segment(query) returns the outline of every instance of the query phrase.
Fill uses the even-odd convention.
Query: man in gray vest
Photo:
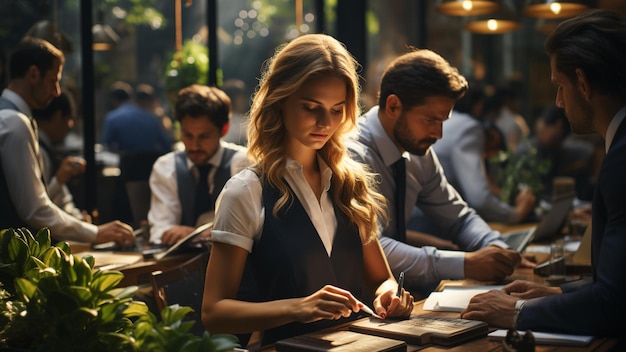
[[[31,109],[44,109],[51,101],[61,93],[59,84],[64,62],[64,56],[59,50],[46,41],[33,38],[26,38],[19,43],[9,58],[9,82],[0,99],[0,200],[0,229],[12,227],[26,227],[33,231],[48,227],[54,240],[61,241],[69,240],[93,243],[101,243],[114,241],[121,245],[129,245],[135,242],[131,227],[119,221],[114,221],[98,226],[82,221],[66,213],[50,200],[43,179],[43,168],[38,139],[38,133]]]
[[[150,226],[150,242],[156,244],[172,245],[191,233],[196,227],[213,220],[216,198],[230,177],[249,165],[244,147],[225,142],[221,139],[228,131],[231,112],[231,99],[219,88],[193,84],[179,91],[174,113],[180,125],[180,134],[185,150],[171,152],[162,156],[154,163],[150,177],[151,201],[148,219]]]

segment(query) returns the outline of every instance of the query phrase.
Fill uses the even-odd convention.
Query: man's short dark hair
[[[42,39],[31,37],[25,37],[17,45],[10,55],[9,60],[9,80],[17,79],[25,77],[29,69],[33,65],[37,67],[42,76],[58,64],[63,64],[65,59],[63,53],[50,43]]]
[[[572,81],[576,80],[576,68],[583,71],[591,87],[603,94],[609,94],[621,97],[626,97],[626,36],[626,25],[617,14],[608,10],[592,9],[586,11],[579,15],[561,22],[546,40],[545,47],[547,54],[555,59],[555,68],[565,75]]]
[[[132,87],[129,83],[121,81],[117,81],[112,83],[110,87],[109,94],[110,99],[114,101],[120,102],[124,102],[128,101],[133,97],[134,91]]]
[[[467,81],[456,68],[451,66],[447,61],[435,52],[425,49],[415,49],[396,58],[387,67],[382,77],[379,95],[379,105],[381,109],[385,108],[387,97],[392,94],[397,95],[402,103],[404,109],[423,104],[426,98],[434,96],[445,96],[456,100],[464,94],[468,87]]]
[[[181,121],[185,118],[190,117],[196,118],[206,116],[221,130],[229,121],[231,112],[231,100],[226,93],[218,88],[214,87],[194,84],[180,90],[178,96],[175,106],[175,116],[177,120]]]

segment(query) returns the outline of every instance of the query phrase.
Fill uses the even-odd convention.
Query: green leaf
[[[127,351],[134,351],[133,345],[135,340],[131,337],[120,333],[110,332],[105,332],[100,334],[99,335],[99,343],[103,344],[105,348],[106,347],[110,347],[104,350]]]
[[[89,254],[88,255],[84,255],[82,258],[82,260],[86,262],[90,267],[93,270],[95,263],[95,259],[93,255]]]
[[[123,278],[123,274],[118,271],[100,271],[100,274],[96,276],[95,275],[91,284],[91,289],[97,292],[106,292],[118,285]]]
[[[183,320],[186,315],[194,311],[191,307],[186,306],[182,306],[175,304],[164,308],[161,312],[161,316],[164,324],[171,325],[175,323]]]
[[[63,259],[65,255],[59,248],[55,247],[49,247],[41,256],[41,260],[48,266],[57,269],[61,269],[61,264]]]
[[[93,274],[92,273],[92,269],[88,262],[84,261],[79,258],[75,258],[75,263],[74,267],[76,274],[76,279],[75,284],[87,287],[91,283]]]
[[[56,247],[60,249],[66,255],[71,255],[71,249],[69,244],[67,241],[63,241],[56,244]]]
[[[60,277],[64,280],[66,284],[73,284],[77,281],[77,276],[76,271],[74,265],[74,258],[72,255],[68,255],[61,259],[61,264]]]
[[[93,295],[90,289],[88,288],[83,286],[77,285],[73,285],[68,287],[68,289],[72,296],[80,302],[81,302],[81,304],[86,306],[91,307],[91,303],[93,300]]]
[[[51,245],[51,241],[50,232],[48,228],[41,228],[37,233],[35,237],[36,242],[39,244],[40,251],[37,252],[32,254],[38,257],[44,252],[49,249]]]
[[[28,303],[35,294],[37,290],[37,285],[29,280],[22,278],[16,278],[15,284],[17,291],[21,296],[21,300]]]
[[[149,310],[148,306],[143,302],[137,301],[133,301],[123,312],[125,317],[139,317],[145,315]]]
[[[117,299],[124,299],[133,297],[138,288],[137,286],[128,286],[126,287],[116,288],[111,290],[108,292],[111,296],[116,298]]]
[[[215,346],[215,352],[222,351],[227,351],[240,346],[238,342],[238,338],[236,336],[232,335],[221,334],[211,335],[211,340]]]
[[[7,263],[12,261],[9,258],[9,249],[8,251],[10,240],[16,236],[15,231],[11,228],[8,229],[3,229],[0,233],[0,261],[3,263]]]
[[[8,258],[10,262],[15,262],[18,266],[20,271],[25,266],[26,261],[29,257],[29,253],[28,246],[22,238],[18,237],[13,237],[10,241],[8,247]]]

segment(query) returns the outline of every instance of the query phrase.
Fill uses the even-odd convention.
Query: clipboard
[[[158,261],[168,256],[191,250],[196,250],[200,249],[205,250],[205,248],[203,247],[194,246],[194,240],[203,232],[208,229],[213,227],[213,222],[208,222],[198,227],[188,235],[167,249],[163,251],[152,254],[153,258]]]

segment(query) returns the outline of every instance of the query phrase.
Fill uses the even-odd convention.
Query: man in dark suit
[[[591,10],[561,23],[546,41],[546,48],[551,64],[551,80],[557,89],[556,105],[564,109],[574,133],[578,134],[597,132],[605,139],[606,156],[602,165],[593,201],[592,236],[592,253],[593,279],[586,283],[573,282],[559,287],[548,287],[524,281],[516,281],[506,286],[500,291],[493,291],[474,297],[465,311],[460,314],[462,318],[483,320],[495,326],[522,330],[551,331],[580,334],[621,337],[623,345],[626,322],[626,208],[626,121],[626,62],[626,25],[614,13],[603,10]]]

